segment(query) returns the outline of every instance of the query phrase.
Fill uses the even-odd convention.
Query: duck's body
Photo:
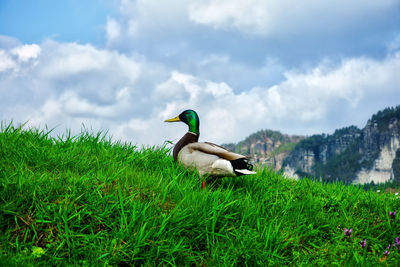
[[[197,169],[200,175],[221,176],[238,176],[246,174],[252,174],[256,172],[251,171],[252,166],[247,163],[247,159],[242,155],[231,152],[222,147],[206,142],[197,142],[185,145],[178,154],[178,161],[188,168]]]
[[[179,162],[184,166],[191,169],[197,169],[201,176],[209,175],[210,176],[237,176],[256,173],[252,169],[253,165],[249,164],[245,156],[229,151],[222,147],[212,143],[206,142],[198,142],[199,136],[199,120],[197,114],[192,110],[186,110],[176,117],[165,121],[169,122],[182,121],[189,125],[189,130],[178,142],[174,147],[173,154],[174,161]]]

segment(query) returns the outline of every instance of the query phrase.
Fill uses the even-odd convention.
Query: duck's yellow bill
[[[167,120],[164,121],[166,122],[176,122],[181,121],[179,117],[180,116],[178,116]]]

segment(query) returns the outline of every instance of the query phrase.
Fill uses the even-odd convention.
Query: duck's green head
[[[167,122],[174,122],[181,121],[188,125],[189,127],[189,132],[195,133],[195,134],[199,135],[199,118],[196,112],[192,110],[186,110],[176,117],[166,120],[164,121]]]

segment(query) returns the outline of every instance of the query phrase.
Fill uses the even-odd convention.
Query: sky
[[[400,105],[400,0],[365,1],[361,0],[337,0],[331,1],[309,0],[298,1],[280,0],[68,0],[62,1],[42,0],[0,0],[0,121],[45,129],[54,129],[52,135],[64,135],[69,128],[74,135],[86,129],[105,132],[115,140],[127,141],[139,145],[161,145],[166,141],[176,142],[187,130],[187,125],[164,123],[165,119],[173,118],[187,108],[196,110],[200,118],[200,140],[218,143],[238,142],[254,132],[263,129],[277,130],[287,134],[308,135],[325,133],[330,134],[336,129],[352,125],[363,128],[372,114],[387,107]]]

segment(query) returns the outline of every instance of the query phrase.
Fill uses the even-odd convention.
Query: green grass
[[[230,266],[283,265],[370,265],[399,265],[400,255],[394,248],[387,258],[382,256],[388,244],[394,242],[395,237],[400,236],[400,218],[390,221],[388,211],[399,211],[400,202],[394,194],[378,193],[339,183],[322,184],[308,179],[297,181],[288,179],[268,169],[259,169],[257,175],[234,178],[223,178],[208,186],[206,190],[201,189],[198,175],[175,164],[167,149],[157,147],[140,149],[128,144],[112,142],[102,134],[83,133],[73,137],[67,134],[62,138],[51,138],[48,132],[35,129],[23,130],[10,124],[1,126],[0,137],[0,265],[12,266],[75,265],[81,266],[128,265]],[[351,238],[343,236],[345,227],[354,229]],[[362,249],[359,244],[362,239],[367,239],[367,247]]]

